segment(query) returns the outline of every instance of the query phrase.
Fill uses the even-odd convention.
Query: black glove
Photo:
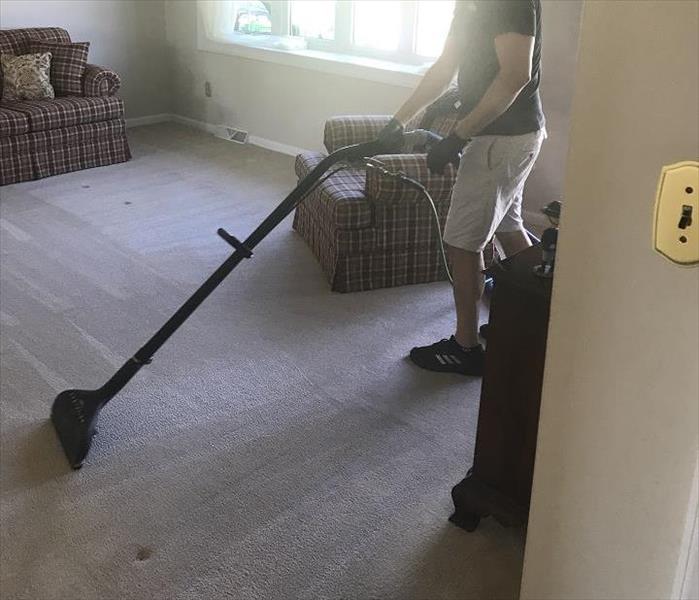
[[[445,166],[450,163],[455,166],[459,165],[462,150],[466,146],[467,142],[452,132],[450,135],[432,147],[427,156],[427,165],[429,170],[434,173],[443,175]]]
[[[402,147],[403,141],[404,127],[397,119],[392,118],[390,122],[380,131],[377,137],[377,142],[384,147],[387,152],[396,152]]]

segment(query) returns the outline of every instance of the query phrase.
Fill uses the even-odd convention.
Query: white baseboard
[[[249,135],[248,142],[253,145],[291,156],[295,156],[307,151],[305,149],[297,147],[261,137],[256,135]],[[220,126],[176,114],[171,114],[170,121],[186,125],[213,135],[219,134]]]
[[[126,127],[129,128],[148,125],[165,122],[171,121],[173,115],[166,113],[161,113],[159,114],[149,115],[138,117],[126,119]]]
[[[172,114],[170,120],[174,122],[194,128],[205,132],[214,135],[218,132],[218,128],[214,125],[177,114]]]
[[[254,135],[250,135],[248,139],[249,143],[267,149],[291,156],[296,156],[303,153],[308,152],[308,150],[261,137]]]

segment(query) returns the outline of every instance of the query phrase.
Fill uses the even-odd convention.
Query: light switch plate
[[[654,231],[654,249],[676,264],[690,266],[699,264],[699,161],[685,161],[663,167],[658,184],[655,206]]]

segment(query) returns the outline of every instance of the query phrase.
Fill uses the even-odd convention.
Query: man
[[[546,135],[539,91],[541,40],[541,10],[539,0],[492,0],[471,2],[457,1],[452,25],[442,53],[410,97],[379,136],[379,140],[390,143],[402,137],[404,123],[438,97],[449,85],[457,71],[463,117],[450,135],[433,147],[426,159],[431,172],[442,173],[447,164],[459,164],[444,234],[452,269],[457,320],[455,335],[428,346],[412,348],[410,358],[419,366],[429,370],[481,376],[485,354],[478,337],[478,305],[484,286],[482,250],[494,234],[506,256],[520,251],[531,245],[521,219],[522,190]]]

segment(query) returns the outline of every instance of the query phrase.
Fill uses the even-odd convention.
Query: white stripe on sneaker
[[[443,357],[441,355],[437,354],[435,355],[438,361],[443,365],[447,364]]]

